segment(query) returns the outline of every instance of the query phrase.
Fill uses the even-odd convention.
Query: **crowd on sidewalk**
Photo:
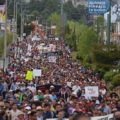
[[[69,48],[66,43],[66,42],[49,38],[43,39],[38,35],[32,37],[27,37],[20,41],[15,42],[11,47],[10,52],[10,57],[12,61],[5,70],[4,75],[1,69],[0,76],[0,120],[45,120],[51,118],[58,120],[64,120],[66,117],[70,120],[90,120],[90,117],[102,116],[112,114],[114,114],[114,118],[117,120],[120,120],[120,98],[115,89],[111,92],[107,90],[106,84],[102,80],[100,74],[94,71],[90,68],[86,68],[77,61],[74,62],[71,57]],[[86,96],[85,91],[85,86],[97,86],[99,95],[96,97],[90,97]],[[38,69],[42,71],[41,76],[33,77],[33,80],[27,80],[26,77],[27,71],[33,71],[34,69]],[[52,56],[56,53],[54,62],[49,62],[49,58],[51,52]],[[49,84],[49,88],[43,90],[39,89],[39,86],[44,86]],[[16,49],[14,48],[19,48],[19,60],[16,56]],[[49,48],[50,45],[54,45],[54,48],[50,49]],[[59,85],[59,89],[55,87]]]

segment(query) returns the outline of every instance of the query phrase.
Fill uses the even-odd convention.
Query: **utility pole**
[[[108,29],[107,38],[108,48],[109,50],[110,44],[110,40],[111,34],[110,36],[111,32],[111,0],[108,1],[110,1],[109,10],[109,15],[108,20],[109,18],[108,23]]]
[[[5,22],[5,32],[4,45],[4,66],[5,68],[6,60],[6,55],[7,43],[7,0],[6,1],[6,10],[5,17],[6,15]]]
[[[63,0],[61,0],[61,17],[63,14]]]

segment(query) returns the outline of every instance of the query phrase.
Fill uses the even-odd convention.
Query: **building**
[[[73,6],[76,7],[79,5],[83,5],[87,7],[88,5],[88,0],[63,0],[63,3],[65,3],[69,1],[72,1]]]
[[[115,21],[117,22],[112,25],[113,30],[111,34],[111,43],[120,44],[120,21]]]

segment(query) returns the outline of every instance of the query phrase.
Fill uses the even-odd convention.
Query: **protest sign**
[[[53,52],[55,51],[56,46],[52,44],[50,44],[49,47],[50,51]]]
[[[49,62],[54,63],[56,63],[56,56],[51,56],[47,59],[49,59]]]
[[[42,73],[41,70],[37,69],[34,69],[33,72],[33,77],[41,76]]]
[[[88,97],[98,97],[99,93],[98,92],[98,86],[87,86],[89,87],[85,87],[85,95]]]
[[[33,80],[33,71],[27,71],[26,80]]]
[[[112,114],[109,115],[96,117],[91,117],[91,120],[113,120],[114,119],[114,115]]]

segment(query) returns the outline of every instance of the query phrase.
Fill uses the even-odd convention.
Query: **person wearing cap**
[[[28,106],[24,108],[24,116],[25,120],[30,120],[28,118],[28,114],[31,110],[31,108],[32,107]]]
[[[52,84],[50,87],[49,93],[52,94],[53,91],[54,93],[54,86]]]
[[[53,101],[53,97],[50,93],[49,95],[49,90],[46,90],[45,93],[44,97],[45,95],[45,99],[47,97],[52,101]]]
[[[37,120],[43,120],[43,108],[42,110],[41,106],[38,106],[36,110],[37,110]]]

